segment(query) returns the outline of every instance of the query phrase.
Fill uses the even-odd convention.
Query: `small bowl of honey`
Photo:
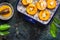
[[[14,10],[12,5],[9,3],[3,2],[5,3],[1,3],[0,6],[0,19],[3,20],[10,20],[8,19],[12,18],[13,14],[14,14]]]

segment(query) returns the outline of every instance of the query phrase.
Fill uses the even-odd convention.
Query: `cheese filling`
[[[40,3],[42,4],[40,4],[42,8],[46,7],[46,2],[44,1],[42,2]]]
[[[44,17],[45,19],[46,15],[44,12],[42,16],[43,17]]]
[[[31,3],[33,1],[31,0],[27,0],[27,3]]]
[[[53,0],[51,3],[50,1],[50,5],[53,5],[54,4]]]
[[[31,11],[33,11],[33,8],[30,8]]]

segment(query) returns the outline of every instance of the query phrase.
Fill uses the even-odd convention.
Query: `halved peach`
[[[40,11],[40,13],[38,15],[39,19],[43,21],[47,21],[50,17],[50,12],[47,10],[42,10],[44,11]]]
[[[33,2],[33,0],[22,0],[22,4],[25,5],[27,5]]]
[[[47,6],[46,1],[40,1],[36,3],[37,8],[40,10],[42,10],[46,9]]]
[[[29,4],[31,5],[28,5],[26,9],[27,13],[31,15],[35,15],[37,11],[37,10],[36,6],[33,4]]]
[[[47,8],[52,9],[56,8],[57,3],[56,0],[51,1],[53,0],[47,0]]]

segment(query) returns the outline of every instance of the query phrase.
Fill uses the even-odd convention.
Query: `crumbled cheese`
[[[42,2],[41,4],[42,8],[44,5]]]
[[[34,8],[30,8],[31,12],[33,9]]]
[[[28,3],[32,2],[32,0],[27,0],[27,4]]]
[[[53,5],[55,3],[53,1],[49,4]]]
[[[46,7],[46,2],[44,0],[41,4],[42,7]]]
[[[44,12],[42,16],[45,17],[46,17],[46,14]]]

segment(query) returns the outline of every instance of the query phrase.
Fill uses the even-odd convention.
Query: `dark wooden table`
[[[58,30],[58,33],[57,38],[54,39],[54,37],[53,39],[49,33],[49,28],[51,27],[48,26],[43,28],[43,27],[33,24],[28,22],[23,19],[24,18],[22,14],[19,13],[16,9],[16,5],[18,0],[2,0],[4,1],[0,0],[0,3],[5,1],[6,2],[11,3],[13,5],[14,9],[14,13],[13,17],[9,20],[8,21],[4,21],[0,20],[0,24],[2,24],[7,23],[11,25],[11,27],[9,31],[10,31],[10,33],[7,37],[6,35],[7,40],[60,40],[60,30]],[[56,17],[59,16],[60,16],[59,12],[60,14],[60,9],[59,7]],[[20,34],[16,35],[16,30],[15,30],[17,26],[19,33]]]

